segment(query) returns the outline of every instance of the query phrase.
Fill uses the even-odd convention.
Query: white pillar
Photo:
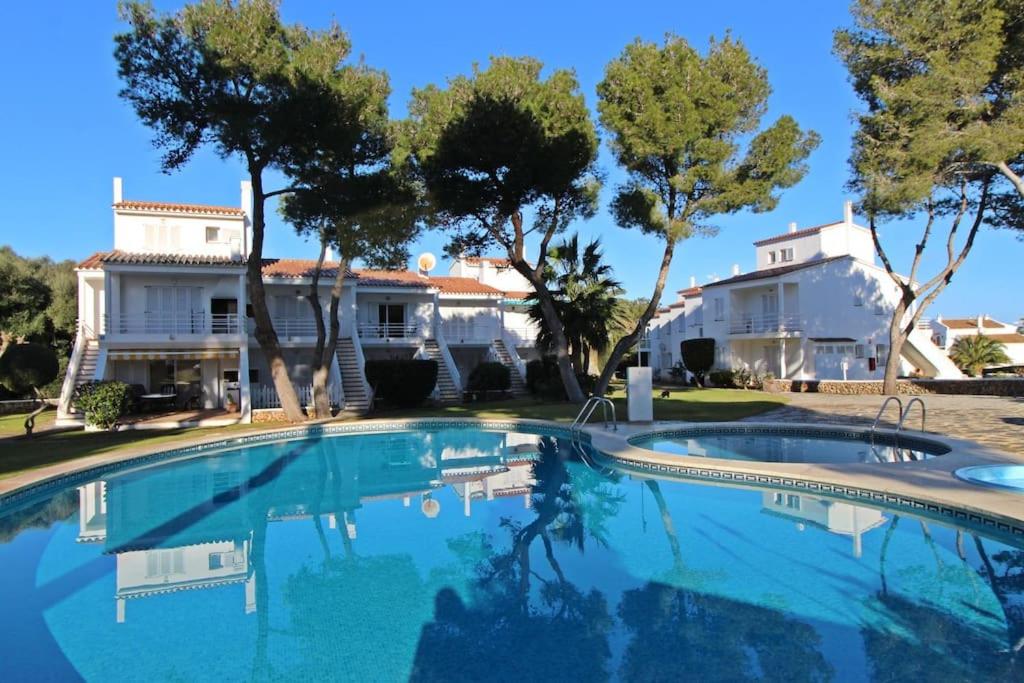
[[[116,598],[116,623],[120,624],[125,623],[126,619],[126,602],[125,598]]]
[[[109,270],[104,269],[103,275],[104,279],[103,302],[102,310],[100,311],[101,329],[103,333],[108,334],[111,332],[111,326],[112,322],[109,316],[111,309],[111,301],[112,275]]]
[[[245,581],[245,614],[251,614],[257,611],[257,607],[256,586],[257,576],[256,572],[254,570]]]
[[[432,332],[432,338],[436,339],[438,336],[438,329],[440,325],[439,297],[439,293],[435,292],[433,296],[432,322],[431,326]]]
[[[466,517],[471,517],[471,495],[469,483],[468,482],[464,484],[464,513]]]
[[[786,339],[781,337],[779,346],[780,350],[779,354],[780,360],[779,371],[779,379],[783,379],[787,377],[786,356]]]

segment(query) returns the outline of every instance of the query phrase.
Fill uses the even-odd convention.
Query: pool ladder
[[[586,425],[599,405],[602,407],[602,415],[605,430],[610,423],[613,431],[618,431],[615,405],[610,399],[598,396],[591,396],[586,401],[574,420],[570,428],[571,446],[586,466],[591,469],[599,472],[605,471],[594,463],[584,447],[582,436],[583,429]]]
[[[920,431],[924,432],[926,423],[926,409],[925,404],[920,397],[914,397],[909,400],[905,406],[900,398],[896,396],[889,396],[883,402],[869,431],[870,442],[873,452],[875,434],[879,423],[888,405],[893,401],[897,404],[899,415],[895,432],[895,445],[898,457],[902,449],[899,448],[898,436],[903,429],[906,419],[915,403],[920,406],[921,418],[921,422]],[[915,459],[911,454],[910,459]]]

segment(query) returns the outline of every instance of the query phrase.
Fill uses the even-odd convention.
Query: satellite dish
[[[418,270],[424,274],[428,273],[437,266],[437,262],[435,257],[432,253],[427,252],[420,255],[417,260]]]

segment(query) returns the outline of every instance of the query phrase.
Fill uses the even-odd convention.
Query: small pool
[[[958,469],[954,473],[957,477],[971,483],[1024,493],[1024,465],[979,465]]]
[[[950,450],[939,443],[911,437],[903,437],[897,442],[879,433],[873,441],[860,431],[848,430],[812,431],[802,428],[752,426],[726,429],[695,428],[637,436],[629,439],[629,443],[640,448],[671,454],[732,460],[787,463],[883,463],[917,461],[945,454]]]
[[[905,508],[892,509],[794,490],[737,488],[590,468],[559,434],[444,428],[400,432],[302,438],[127,466],[0,510],[0,680],[252,680],[256,681],[697,680],[1019,680],[1020,662],[1013,649],[1024,631],[1024,549],[993,526],[960,527],[947,515],[940,524]]]

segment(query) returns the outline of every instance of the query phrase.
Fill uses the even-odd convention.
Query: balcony
[[[447,343],[452,344],[489,344],[500,336],[498,320],[482,321],[458,319],[451,319],[442,322],[442,332]]]
[[[183,313],[165,312],[150,312],[132,315],[104,316],[104,330],[106,334],[164,337],[173,338],[182,336],[239,335],[240,323],[238,314],[208,314],[202,310]]]
[[[358,328],[360,339],[363,343],[402,341],[420,341],[425,331],[425,327],[419,323],[359,323]]]
[[[505,330],[506,337],[517,347],[530,347],[535,346],[537,337],[539,330],[537,327],[523,326],[525,327],[506,327]]]
[[[740,314],[730,318],[728,329],[730,334],[739,334],[769,336],[782,335],[802,331],[802,322],[799,314],[788,314],[784,315],[774,314]]]

